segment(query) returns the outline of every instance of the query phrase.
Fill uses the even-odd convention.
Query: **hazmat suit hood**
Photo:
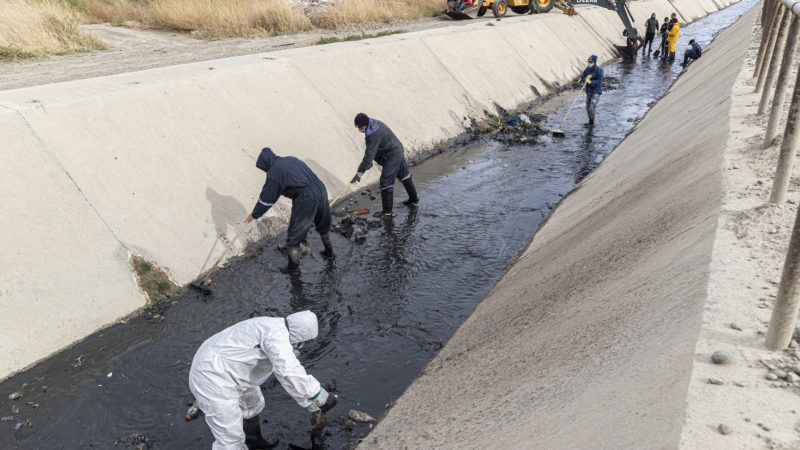
[[[317,316],[311,311],[306,310],[300,312],[294,313],[286,317],[289,334],[290,343],[295,344],[304,341],[315,339],[318,335],[318,325]]]
[[[268,146],[262,149],[260,154],[257,160],[256,167],[266,172],[268,172],[278,157]]]

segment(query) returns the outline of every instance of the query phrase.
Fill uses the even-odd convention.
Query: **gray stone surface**
[[[732,352],[728,350],[717,350],[711,355],[711,359],[713,363],[718,364],[726,364],[730,362],[733,356]]]

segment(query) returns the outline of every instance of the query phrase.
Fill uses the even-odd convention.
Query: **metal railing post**
[[[760,93],[765,83],[766,75],[768,71],[767,69],[776,45],[778,32],[777,29],[786,8],[781,5],[779,5],[776,11],[770,33],[769,40],[765,48],[762,48],[765,52],[763,57],[762,64],[758,77],[757,84],[754,93]]]
[[[798,209],[789,247],[784,264],[778,293],[766,336],[766,347],[774,351],[786,348],[791,341],[794,332],[800,303],[800,209]]]
[[[772,146],[777,135],[777,130],[783,111],[783,107],[785,100],[786,92],[790,82],[790,77],[794,64],[795,57],[800,37],[800,18],[793,16],[788,32],[787,40],[783,54],[783,59],[774,95],[768,123],[766,130],[763,148],[767,148]]]
[[[783,7],[784,11],[779,27],[776,41],[772,56],[767,69],[767,74],[758,110],[758,114],[761,115],[765,113],[772,93],[775,80],[778,74],[782,57],[782,52],[786,44],[787,33],[793,14],[785,7]]]

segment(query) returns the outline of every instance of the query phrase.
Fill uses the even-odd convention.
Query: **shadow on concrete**
[[[238,229],[243,223],[248,214],[248,210],[234,197],[221,194],[212,188],[207,186],[206,191],[206,197],[211,206],[211,214],[215,229],[215,238],[214,243],[202,266],[204,272],[210,260],[215,253],[215,249],[219,241],[223,248],[228,245],[234,234],[228,235],[230,229]],[[242,236],[243,241],[246,236]]]

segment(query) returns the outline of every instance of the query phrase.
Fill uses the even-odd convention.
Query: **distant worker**
[[[590,126],[594,122],[597,104],[602,93],[603,81],[603,69],[596,65],[597,55],[591,55],[588,60],[588,64],[581,76],[580,83],[585,84],[586,96],[586,108]]]
[[[300,244],[305,241],[310,228],[315,225],[320,235],[324,248],[321,254],[326,257],[333,258],[334,254],[330,236],[332,221],[327,192],[324,185],[305,163],[294,157],[277,157],[270,148],[264,147],[257,160],[256,167],[267,173],[267,178],[252,212],[244,221],[248,223],[261,217],[272,207],[281,195],[293,200],[286,243],[288,259],[288,266],[281,271],[292,274],[298,270],[301,255]]]
[[[666,58],[668,51],[668,47],[667,36],[669,24],[670,22],[668,17],[665,17],[660,29],[660,34],[661,40],[659,45],[659,49],[654,56],[658,57],[659,52],[662,56],[662,58]]]
[[[695,39],[691,39],[689,43],[689,48],[685,51],[684,55],[684,59],[682,65],[686,66],[693,60],[699,59],[702,55],[702,49],[700,45],[696,43]]]
[[[212,450],[236,450],[270,448],[278,444],[277,439],[267,440],[262,436],[259,415],[266,405],[260,388],[273,373],[278,381],[295,401],[311,413],[328,412],[337,402],[338,398],[328,393],[313,376],[308,375],[296,356],[304,344],[318,336],[317,316],[311,311],[300,311],[284,318],[276,317],[256,317],[235,324],[210,337],[200,346],[193,359],[189,376],[189,386],[215,439]]]
[[[676,46],[679,36],[681,23],[677,19],[676,13],[672,13],[671,18],[670,24],[668,30],[667,36],[669,48],[669,54],[667,59],[670,61],[674,61],[675,57]]]
[[[409,206],[415,204],[419,201],[415,187],[405,158],[403,145],[387,125],[377,119],[369,118],[365,113],[358,113],[354,120],[355,127],[361,132],[365,134],[366,148],[364,156],[351,183],[359,182],[364,173],[372,167],[373,160],[383,167],[380,178],[380,186],[382,205],[382,211],[374,213],[375,217],[392,218],[395,214],[393,210],[393,193],[395,178],[400,179],[408,195],[408,199],[402,202]]]
[[[646,27],[645,38],[644,42],[642,46],[643,56],[646,52],[649,55],[652,51],[652,45],[655,35],[659,30],[659,24],[655,13],[652,13],[650,18],[646,22]],[[648,50],[645,52],[645,47],[649,47]]]

